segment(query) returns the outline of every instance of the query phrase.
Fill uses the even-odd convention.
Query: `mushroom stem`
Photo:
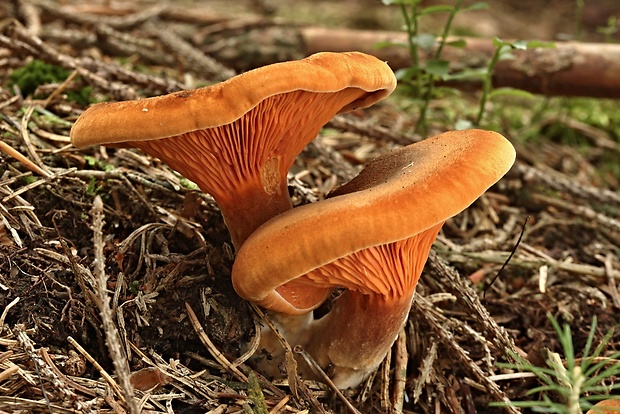
[[[443,221],[409,238],[379,246],[374,246],[349,255],[310,272],[307,276],[318,282],[322,278],[327,277],[331,280],[351,281],[357,278],[366,280],[363,286],[349,282],[347,290],[336,300],[331,311],[325,316],[314,323],[308,336],[309,340],[306,345],[308,351],[323,368],[333,367],[331,378],[339,388],[343,389],[356,386],[379,365],[389,350],[407,319],[417,284],[432,245],[443,224]]]
[[[211,194],[220,207],[231,232],[236,251],[249,235],[267,220],[291,209],[286,181],[288,171],[296,157],[334,115],[367,107],[389,95],[396,86],[395,75],[386,63],[370,55],[352,52],[348,53],[319,53],[301,60],[270,65],[247,72],[220,83],[197,89],[137,100],[93,105],[80,116],[71,129],[71,140],[76,147],[84,147],[97,144],[125,147],[136,147],[157,158],[198,185],[204,191]]]
[[[158,158],[185,177],[190,177],[200,189],[212,195],[219,207],[230,233],[233,245],[237,251],[249,235],[269,219],[291,209],[292,205],[288,192],[288,184],[286,176],[289,165],[283,165],[282,156],[274,155],[255,167],[255,172],[251,174],[244,174],[232,168],[223,160],[196,155],[192,157],[193,151],[200,153],[196,148],[202,145],[208,147],[202,152],[214,154],[218,152],[208,146],[210,141],[201,139],[206,132],[186,135],[183,149],[180,143],[168,138],[157,141],[137,141],[128,143]],[[233,181],[231,177],[244,177]],[[183,158],[178,155],[182,152],[186,154]],[[218,157],[225,159],[224,155]]]
[[[291,345],[307,342],[307,337],[310,332],[309,328],[313,322],[312,312],[301,315],[288,315],[280,313],[269,312],[268,316],[274,327],[278,330],[277,334],[273,332],[271,328],[267,326],[262,326],[260,341],[258,348],[261,351],[259,355],[268,355],[268,358],[257,358],[255,362],[256,368],[265,375],[276,377],[281,377],[286,363],[286,350],[281,343],[278,334]]]
[[[306,349],[323,368],[332,367],[331,379],[340,390],[357,386],[380,364],[389,350],[406,320],[410,309],[414,293],[412,290],[406,297],[389,298],[378,294],[368,294],[347,290],[338,298],[331,311],[313,324]]]
[[[248,185],[244,191],[238,191],[234,197],[227,198],[223,197],[218,197],[218,204],[225,222],[229,230],[233,245],[237,251],[246,239],[260,226],[271,218],[291,209],[292,209],[292,204],[288,193],[287,180],[278,180],[279,182],[272,181],[271,186],[271,193],[265,192],[263,185]],[[280,178],[279,174],[276,178]]]
[[[357,385],[378,366],[392,344],[407,317],[416,286],[432,245],[444,222],[466,208],[509,170],[515,159],[515,151],[509,141],[497,133],[480,130],[447,132],[381,156],[365,166],[358,176],[330,194],[329,199],[295,208],[271,219],[250,235],[238,252],[232,271],[233,286],[240,296],[276,312],[294,314],[302,308],[308,310],[308,303],[291,303],[287,289],[282,286],[293,281],[297,283],[292,293],[301,292],[304,285],[315,286],[315,294],[323,294],[329,289],[337,286],[345,289],[328,314],[308,327],[309,337],[297,336],[300,345],[306,348],[325,370],[333,371],[332,376],[339,389]]]

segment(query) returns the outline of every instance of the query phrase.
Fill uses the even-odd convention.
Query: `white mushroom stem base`
[[[336,300],[333,308],[327,315],[313,323],[309,329],[309,340],[304,347],[328,373],[337,387],[343,389],[357,386],[380,364],[391,347],[408,316],[414,294],[413,290],[407,297],[388,297],[378,294],[365,294],[347,290]]]
[[[262,373],[271,377],[278,378],[286,375],[285,360],[285,350],[277,336],[269,327],[263,326],[261,330],[261,338],[259,346],[259,357],[255,358],[255,367]],[[301,315],[287,315],[273,312],[268,314],[271,321],[281,335],[292,347],[299,344],[304,344],[308,342],[309,328],[313,320],[313,316],[312,312]],[[264,358],[260,357],[266,354],[269,356]]]
[[[291,346],[301,345],[328,374],[339,389],[356,387],[379,366],[390,349],[408,316],[413,297],[413,292],[407,297],[393,298],[378,294],[364,294],[353,291],[344,291],[335,302],[331,311],[320,319],[314,320],[312,312],[302,315],[286,315],[278,313],[270,313],[269,317],[279,332]],[[285,351],[278,338],[268,326],[261,329],[261,337],[259,357],[254,359],[256,368],[265,375],[278,378],[286,375],[285,358]],[[298,357],[298,371],[304,379],[316,378],[314,372]]]
[[[327,373],[338,388],[343,389],[357,386],[378,366],[390,349],[408,316],[416,286],[432,244],[444,222],[440,222],[406,239],[372,247],[355,252],[306,273],[303,278],[296,279],[297,286],[293,286],[293,292],[301,292],[304,285],[314,286],[313,295],[326,292],[317,288],[328,288],[338,284],[346,289],[335,301],[328,314],[312,322],[304,329],[301,325],[283,326],[283,334],[292,346],[301,345]],[[316,377],[304,361],[299,361],[299,370],[304,378]],[[284,320],[291,317],[277,315]],[[300,309],[300,302],[295,308]]]

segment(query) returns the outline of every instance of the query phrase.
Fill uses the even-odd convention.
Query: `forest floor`
[[[370,1],[314,2],[289,1],[179,2],[167,7],[157,2],[109,1],[85,4],[72,1],[24,0],[0,4],[0,131],[3,145],[21,153],[31,163],[0,153],[0,412],[127,412],[121,376],[115,369],[106,340],[111,332],[102,326],[101,293],[109,299],[121,348],[140,407],[144,412],[273,413],[333,412],[478,413],[521,412],[512,407],[489,407],[491,402],[542,398],[542,394],[524,395],[541,383],[535,378],[498,367],[495,362],[510,362],[512,351],[543,367],[552,352],[565,356],[549,315],[571,328],[576,358],[581,357],[595,318],[594,346],[615,328],[600,357],[620,351],[620,169],[620,109],[615,101],[542,97],[535,105],[521,101],[496,103],[490,110],[488,126],[507,136],[518,151],[514,168],[468,209],[447,222],[439,236],[419,284],[410,317],[392,355],[362,387],[338,395],[325,383],[295,379],[297,386],[255,375],[247,348],[255,344],[261,318],[235,294],[229,279],[235,252],[215,201],[157,160],[137,150],[97,147],[79,150],[71,145],[68,134],[75,119],[94,101],[135,99],[211,84],[244,70],[290,56],[279,47],[290,39],[259,45],[267,30],[309,24],[336,27],[399,30],[399,10]],[[397,90],[394,95],[370,108],[334,118],[294,162],[290,190],[295,206],[323,199],[333,187],[349,180],[365,163],[382,154],[423,138],[413,133],[417,113],[404,91]],[[563,1],[539,11],[547,26],[533,25],[509,1],[480,14],[457,19],[454,30],[462,34],[556,40],[559,32],[573,32],[574,11]],[[429,136],[454,128],[447,118],[469,117],[480,96],[477,91],[433,101],[433,114],[441,114],[429,122]],[[595,28],[607,24],[601,17],[617,11],[613,2],[592,2],[584,15],[584,40],[602,41]],[[107,291],[97,290],[97,257],[104,261]],[[51,76],[46,80],[21,72],[22,68]],[[491,286],[491,282],[513,251],[512,258]],[[97,196],[104,200],[101,208],[93,207]],[[33,60],[56,67],[33,66]]]

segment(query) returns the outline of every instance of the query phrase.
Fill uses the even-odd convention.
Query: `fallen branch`
[[[499,61],[493,72],[492,81],[494,87],[510,87],[548,96],[585,96],[603,98],[620,98],[620,45],[610,44],[567,42],[555,42],[555,47],[511,51],[514,59]],[[392,43],[396,45],[406,45],[407,33],[401,32],[315,27],[311,26],[294,28],[289,27],[269,26],[228,38],[226,43],[221,42],[205,46],[212,56],[239,70],[245,70],[281,60],[295,59],[318,52],[334,52],[359,51],[374,55],[388,63],[393,70],[408,68],[412,63],[407,46],[378,47],[379,44]],[[451,72],[485,68],[495,51],[492,38],[461,38],[467,45],[462,48],[445,46],[440,59],[448,61]],[[482,85],[480,78],[471,77],[443,83],[463,90],[479,90]],[[419,56],[420,65],[433,58],[434,50],[421,50]]]
[[[620,98],[620,45],[570,42],[556,42],[554,48],[537,48],[513,51],[515,58],[498,62],[493,75],[493,86],[498,87],[511,87],[549,96],[586,96],[604,98]],[[376,46],[381,43],[407,44],[406,32],[371,31],[344,29],[331,29],[319,27],[306,27],[299,30],[306,53],[310,54],[321,51],[331,51],[335,52],[356,50],[372,54],[386,61],[394,70],[412,66],[407,48],[397,46],[382,48]],[[491,39],[465,38],[466,44],[464,48],[445,47],[441,58],[449,61],[452,68],[462,69],[484,67],[496,50]],[[464,88],[480,88],[480,82],[473,80],[462,80],[452,85]],[[422,63],[431,56],[434,51],[429,51],[419,56]]]
[[[517,256],[512,258],[509,264],[511,266],[516,266],[528,269],[537,269],[545,265],[552,267],[556,269],[582,275],[601,277],[612,277],[617,280],[620,280],[620,271],[611,269],[608,273],[605,268],[584,264],[553,260],[549,259],[529,257],[521,257]],[[447,250],[438,253],[449,261],[455,263],[465,263],[477,260],[487,263],[504,264],[510,252],[496,251],[470,252],[455,252]]]
[[[129,413],[134,414],[138,414],[140,410],[134,397],[134,389],[130,379],[130,370],[126,356],[122,348],[121,341],[118,330],[114,322],[114,316],[110,305],[110,301],[107,291],[107,276],[105,270],[103,227],[104,223],[103,204],[101,197],[97,196],[94,201],[92,210],[93,220],[93,242],[95,255],[94,270],[94,274],[96,278],[96,290],[99,308],[106,339],[108,350],[112,360],[120,389],[122,393],[121,397],[127,406]]]
[[[468,352],[459,345],[455,339],[453,334],[446,329],[446,324],[447,320],[440,313],[442,321],[428,316],[432,313],[433,304],[427,298],[420,296],[416,296],[415,302],[416,310],[425,309],[417,314],[426,321],[430,326],[433,333],[437,335],[440,341],[455,357],[459,359],[475,378],[483,385],[494,400],[510,404],[510,400],[504,391],[494,382],[490,380],[487,374],[472,359]],[[505,407],[506,412],[514,414],[520,414],[517,409],[509,405]]]
[[[312,26],[298,27],[279,25],[276,21],[256,16],[244,16],[243,30],[234,30],[232,19],[209,10],[159,5],[144,9],[130,5],[100,6],[84,5],[59,7],[47,0],[36,0],[35,4],[46,12],[60,19],[93,25],[104,24],[117,30],[150,24],[158,19],[198,22],[215,27],[200,31],[200,51],[189,44],[186,39],[174,39],[175,44],[183,44],[183,54],[194,60],[211,62],[206,67],[213,67],[213,59],[241,71],[279,61],[295,59],[321,51],[339,52],[356,50],[372,54],[388,62],[394,70],[408,67],[412,64],[407,47],[395,46],[378,48],[377,44],[407,45],[407,34],[403,32],[330,28]],[[620,45],[614,44],[567,42],[556,42],[554,48],[534,48],[526,50],[513,50],[514,59],[499,61],[493,73],[493,86],[498,87],[510,87],[548,96],[586,96],[604,98],[620,98]],[[464,38],[466,46],[462,48],[447,46],[443,48],[441,58],[449,62],[452,71],[484,68],[495,51],[492,39],[472,38]],[[481,87],[480,79],[463,79],[449,82],[451,86],[463,89],[476,89]],[[420,50],[420,64],[434,57],[434,50]],[[221,71],[215,70],[216,74],[226,78],[230,70],[221,65]],[[160,37],[171,33],[155,33]]]

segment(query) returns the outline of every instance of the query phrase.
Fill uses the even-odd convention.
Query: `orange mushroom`
[[[603,400],[594,405],[586,414],[605,414],[620,413],[620,398],[613,398],[611,399]]]
[[[71,131],[72,144],[80,148],[97,144],[140,148],[147,153],[157,157],[184,176],[195,182],[202,190],[212,195],[220,207],[234,244],[237,249],[254,230],[270,218],[291,208],[286,177],[295,158],[304,147],[335,114],[369,106],[389,95],[396,86],[395,76],[386,63],[362,52],[344,53],[319,53],[298,61],[278,63],[253,70],[208,87],[139,100],[93,105],[78,118]]]
[[[289,337],[306,348],[323,368],[331,367],[333,380],[340,389],[355,386],[379,365],[391,346],[408,315],[417,283],[434,239],[445,221],[465,209],[508,171],[514,162],[515,152],[511,144],[498,133],[478,130],[448,132],[389,153],[369,163],[358,176],[337,190],[326,200],[296,208],[271,219],[252,234],[238,252],[232,271],[233,285],[240,296],[281,314],[295,315],[301,313],[295,303],[280,294],[279,287],[294,280],[301,286],[328,289],[338,286],[346,289],[336,300],[331,311],[320,319],[296,327]]]

